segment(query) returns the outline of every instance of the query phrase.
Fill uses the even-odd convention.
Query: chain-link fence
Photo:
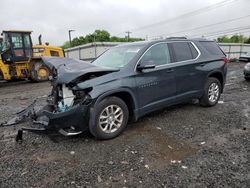
[[[246,44],[232,43],[219,43],[219,45],[221,48],[226,54],[229,59],[233,59],[235,58],[237,59],[242,55],[246,53],[250,52],[250,44]]]

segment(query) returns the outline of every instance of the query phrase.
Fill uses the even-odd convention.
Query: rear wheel
[[[90,125],[89,129],[90,129],[91,134],[95,136],[98,139],[111,139],[117,136],[123,132],[127,125],[128,119],[129,114],[127,106],[124,102],[124,101],[117,97],[108,97],[100,102],[96,107],[95,112],[94,123]]]
[[[36,82],[47,81],[49,77],[49,71],[47,67],[41,62],[36,62],[34,63],[33,64],[33,65],[31,69],[31,80]]]
[[[204,92],[204,93],[200,101],[201,106],[211,107],[212,106],[216,105],[219,99],[221,94],[222,88],[220,81],[216,78],[212,77],[209,77],[205,85]]]
[[[245,77],[245,80],[250,81],[250,77]]]

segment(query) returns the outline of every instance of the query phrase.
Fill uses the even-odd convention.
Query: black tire
[[[245,77],[246,82],[247,81],[250,81],[250,77]]]
[[[0,69],[0,80],[4,80],[4,77],[2,71]]]
[[[129,113],[128,108],[124,101],[117,97],[108,97],[104,99],[101,102],[97,104],[95,110],[94,108],[95,113],[95,117],[93,117],[93,120],[91,124],[90,122],[89,129],[91,133],[95,138],[103,140],[110,139],[114,138],[121,134],[125,129],[127,125],[129,116]],[[105,109],[112,106],[116,106],[120,108],[123,114],[123,117],[119,127],[116,131],[108,133],[103,131],[102,129],[100,123],[99,125],[99,121],[101,114],[105,113]],[[109,128],[112,125],[108,125]]]
[[[41,62],[34,62],[30,72],[31,76],[30,80],[34,82],[38,82],[47,81],[49,78],[50,73],[48,68]],[[41,69],[45,70],[47,73],[47,75],[45,76],[40,76],[38,73],[39,69],[40,71]]]
[[[205,85],[204,92],[203,96],[200,99],[200,105],[206,107],[210,107],[216,105],[218,102],[219,101],[222,90],[222,87],[220,82],[217,78],[211,77],[209,77]],[[215,84],[215,86],[218,86],[218,96],[216,95],[218,97],[212,98],[215,100],[210,100],[209,95],[209,88],[212,87],[212,84]]]

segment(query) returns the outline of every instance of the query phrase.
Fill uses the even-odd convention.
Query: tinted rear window
[[[193,54],[191,49],[190,44],[189,42],[173,42],[175,43],[171,43],[171,47],[172,46],[175,58],[175,62],[190,60],[196,58],[192,56],[196,55],[194,54]],[[197,52],[196,52],[197,54],[199,53]],[[196,51],[195,48],[194,50]]]
[[[201,41],[200,44],[212,55],[220,55],[224,56],[223,52],[222,51],[219,47],[215,42]]]

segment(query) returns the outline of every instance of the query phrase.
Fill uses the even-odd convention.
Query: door
[[[21,33],[12,33],[10,34],[11,36],[11,40],[13,51],[13,61],[23,60],[25,58],[25,54],[22,35]]]
[[[173,62],[171,63],[175,66],[176,88],[176,100],[184,100],[191,97],[195,97],[199,96],[202,88],[203,88],[202,84],[204,79],[202,75],[203,75],[201,70],[200,72],[201,65],[197,60],[200,54],[200,53],[196,47],[190,42],[174,42],[169,44],[173,58]]]
[[[163,107],[171,103],[175,100],[176,87],[174,73],[174,68],[168,68],[168,65],[170,65],[170,56],[167,43],[159,43],[150,47],[146,52],[141,58],[138,65],[141,67],[147,65],[155,65],[155,68],[149,69],[145,69],[141,71],[137,71],[136,77],[137,93],[137,97],[139,100],[139,104],[140,112],[143,114],[150,112]]]
[[[27,61],[31,56],[32,58],[32,45],[30,35],[25,33],[10,33],[11,41],[12,45],[13,57],[13,61]]]

